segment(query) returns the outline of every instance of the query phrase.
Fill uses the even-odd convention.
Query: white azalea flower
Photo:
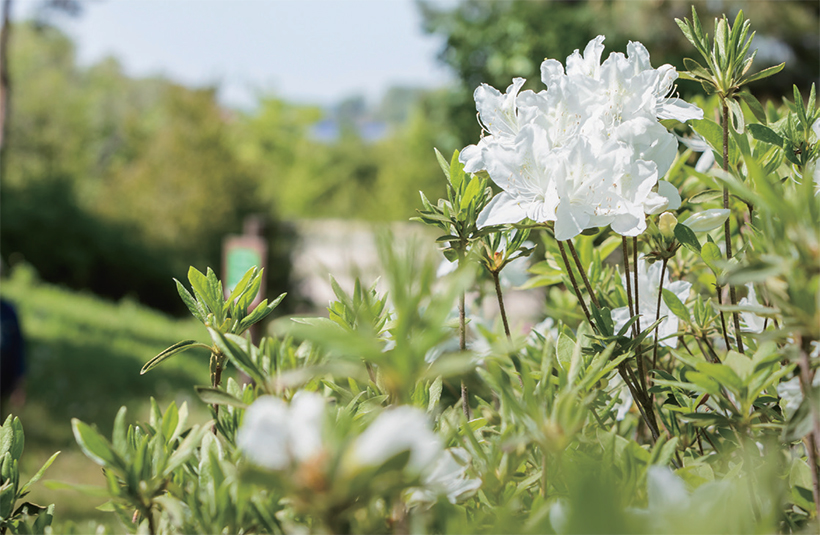
[[[660,314],[656,317],[660,284],[660,277],[662,269],[662,264],[657,262],[649,266],[641,257],[638,261],[638,290],[639,298],[638,309],[643,329],[655,322],[658,317],[665,317],[658,326],[658,334],[659,344],[672,348],[677,347],[677,338],[663,339],[678,331],[679,320],[669,309],[665,302],[661,299]],[[667,289],[676,295],[681,302],[685,302],[690,294],[691,283],[684,281],[669,282],[669,275],[668,271],[664,274],[663,289]],[[617,333],[630,319],[628,306],[613,309],[611,315]],[[625,279],[622,275],[622,281],[626,287]]]
[[[740,315],[743,322],[748,332],[760,333],[763,331],[766,324],[765,319],[751,312],[741,312]],[[750,283],[745,285],[748,291],[747,297],[742,298],[738,303],[739,306],[761,306],[756,297],[756,293],[753,284]]]
[[[482,482],[480,479],[467,477],[467,468],[470,460],[468,452],[463,448],[451,448],[445,449],[422,479],[423,487],[413,490],[407,500],[409,505],[435,502],[438,496],[443,495],[453,504],[470,496],[481,487]]]
[[[324,398],[314,393],[301,391],[296,393],[289,406],[282,400],[272,396],[261,396],[246,410],[243,423],[237,437],[237,445],[252,462],[260,466],[274,470],[284,470],[294,463],[309,460],[322,450],[321,432],[325,406]]]
[[[653,70],[648,53],[641,43],[629,43],[627,56],[615,52],[601,64],[604,37],[600,36],[588,43],[583,55],[577,50],[567,58],[566,69],[557,60],[547,59],[541,64],[541,77],[548,89],[537,93],[530,91],[519,92],[525,80],[517,78],[504,94],[484,84],[475,91],[475,98],[481,121],[488,134],[477,144],[465,148],[460,157],[468,172],[485,171],[502,190],[478,216],[479,227],[520,222],[525,217],[537,222],[555,222],[556,240],[567,240],[589,228],[610,225],[615,232],[625,236],[637,236],[646,229],[645,213],[657,213],[680,206],[680,198],[674,187],[659,187],[658,180],[669,168],[676,157],[677,141],[657,120],[670,118],[684,121],[702,117],[702,110],[670,96],[677,74],[669,64]]]
[[[355,441],[352,447],[352,461],[355,466],[378,466],[403,451],[410,451],[407,468],[418,474],[424,472],[441,454],[443,447],[441,440],[431,429],[426,414],[419,409],[408,406],[400,406],[383,411]]]
[[[726,209],[708,209],[701,212],[694,213],[681,223],[695,232],[707,232],[715,229],[723,225],[730,215],[730,210]]]

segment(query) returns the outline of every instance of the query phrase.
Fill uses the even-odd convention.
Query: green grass
[[[203,350],[194,350],[175,356],[141,377],[139,372],[143,364],[171,344],[186,338],[209,343],[206,329],[194,319],[179,320],[141,306],[129,299],[114,303],[94,296],[40,283],[29,268],[21,266],[0,284],[0,295],[17,307],[26,344],[26,395],[24,405],[10,409],[22,422],[27,437],[22,469],[24,478],[30,477],[55,450],[63,451],[43,478],[75,484],[104,484],[100,468],[84,457],[74,441],[71,429],[71,417],[97,426],[104,435],[110,437],[114,417],[121,406],[128,406],[128,422],[148,420],[149,396],[154,396],[163,408],[172,401],[189,403],[192,424],[210,418],[207,408],[196,396],[192,386],[208,383],[208,353]],[[56,503],[55,524],[67,521],[82,522],[91,519],[114,523],[113,515],[94,510],[103,500],[66,490],[50,490],[41,482],[35,485],[29,500],[38,503]]]

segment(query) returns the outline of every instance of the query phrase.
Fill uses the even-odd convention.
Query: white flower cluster
[[[401,406],[386,410],[377,416],[372,423],[341,452],[342,468],[338,475],[352,477],[362,468],[380,466],[396,455],[405,451],[409,452],[408,462],[404,469],[411,476],[419,476],[423,486],[410,492],[412,503],[434,502],[437,496],[444,496],[453,503],[474,493],[481,485],[481,480],[467,477],[469,454],[461,448],[444,449],[441,439],[432,431],[426,414],[415,407]],[[261,396],[249,406],[238,434],[238,446],[245,456],[256,465],[276,471],[296,470],[300,464],[312,464],[327,454],[330,447],[323,438],[325,423],[326,401],[317,393],[298,391],[289,404],[272,396]]]
[[[479,215],[479,226],[514,223],[526,218],[539,222],[555,221],[556,240],[568,240],[586,229],[607,225],[623,236],[635,236],[646,230],[645,213],[658,213],[669,206],[668,199],[652,190],[672,164],[677,152],[677,139],[659,123],[660,119],[690,120],[703,118],[702,110],[677,98],[670,98],[677,75],[674,67],[667,65],[653,70],[646,47],[636,42],[629,42],[626,55],[614,52],[601,64],[604,37],[600,36],[589,42],[582,56],[577,50],[567,58],[566,73],[560,62],[548,58],[541,65],[541,77],[548,89],[537,93],[520,90],[526,80],[517,77],[504,94],[485,84],[477,88],[474,95],[481,122],[487,133],[477,144],[465,147],[460,156],[467,172],[486,170],[491,178],[502,190]]]

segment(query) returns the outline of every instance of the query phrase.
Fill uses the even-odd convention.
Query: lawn
[[[55,450],[63,451],[43,478],[74,484],[103,484],[101,470],[81,453],[74,440],[71,429],[71,418],[77,418],[97,426],[104,435],[110,436],[113,419],[121,405],[129,407],[128,421],[148,419],[148,398],[153,395],[163,409],[169,402],[188,403],[193,423],[207,420],[210,414],[194,393],[193,385],[208,383],[208,353],[203,350],[195,350],[176,356],[142,377],[139,372],[144,363],[171,344],[184,339],[208,342],[206,329],[194,319],[177,319],[142,306],[131,298],[116,302],[42,283],[28,266],[19,266],[0,285],[0,296],[16,305],[26,343],[26,395],[24,404],[10,410],[21,419],[26,435],[26,447],[23,457],[23,477],[28,478]],[[104,499],[90,497],[73,490],[51,490],[42,481],[34,486],[30,501],[43,504],[56,503],[55,524],[96,520],[112,523],[113,515],[94,510]]]

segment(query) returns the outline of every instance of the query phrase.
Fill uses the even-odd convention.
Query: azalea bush
[[[106,476],[105,503],[129,533],[441,532],[504,533],[814,532],[818,528],[820,412],[820,218],[819,175],[820,117],[814,89],[798,88],[783,102],[760,103],[745,86],[782,68],[754,71],[750,27],[741,12],[734,21],[719,18],[710,37],[695,13],[678,24],[698,54],[680,74],[670,65],[652,68],[648,51],[638,42],[605,57],[603,35],[561,62],[549,58],[541,64],[543,91],[521,91],[525,80],[516,78],[504,93],[484,84],[474,91],[483,137],[448,159],[437,153],[448,195],[434,202],[423,196],[417,220],[439,230],[437,253],[427,244],[379,236],[382,281],[356,281],[351,292],[330,279],[336,296],[326,316],[277,320],[259,340],[248,335],[284,298],[254,304],[263,274],[254,268],[228,293],[214,273],[190,270],[187,284],[176,282],[181,299],[210,334],[211,345],[184,340],[147,361],[142,373],[162,373],[162,362],[191,347],[204,346],[210,353],[210,378],[195,390],[211,412],[211,421],[189,426],[187,405],[152,406],[149,422],[129,423],[125,407],[117,415],[110,438],[77,419],[72,422],[77,443]],[[544,316],[532,327],[508,319],[504,294],[510,286],[544,294]],[[706,94],[684,101],[674,90],[677,77],[699,80]],[[53,510],[28,508],[2,520],[11,530],[46,530],[48,522],[20,523],[18,515]],[[22,497],[3,460],[3,489],[0,496]],[[485,318],[487,299],[498,312]],[[245,381],[222,373],[234,367]]]

